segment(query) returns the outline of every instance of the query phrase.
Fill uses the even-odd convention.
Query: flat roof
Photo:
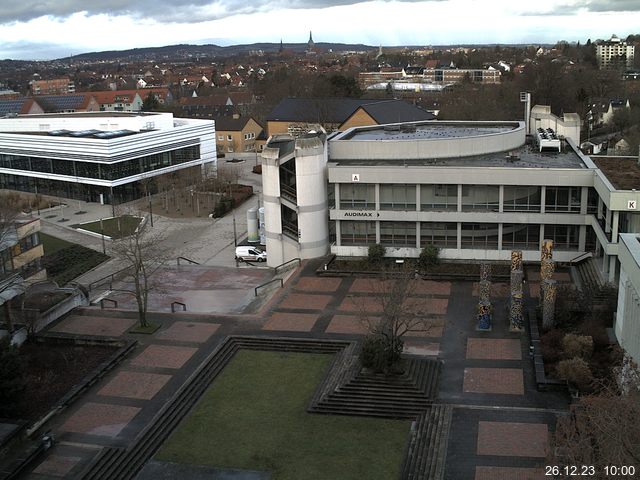
[[[606,157],[590,156],[591,159],[611,183],[616,190],[631,190],[636,189],[640,190],[640,167],[638,157],[614,157],[610,156]]]
[[[392,159],[338,159],[330,158],[329,163],[339,166],[352,166],[356,165],[367,166],[399,166],[397,165],[436,167],[497,167],[520,168],[554,168],[587,169],[588,167],[571,147],[565,144],[564,150],[560,152],[546,151],[540,152],[537,146],[532,144],[526,144],[519,148],[506,151],[472,156],[458,157],[411,159],[396,158]]]
[[[89,117],[128,117],[151,116],[160,115],[160,112],[129,112],[107,111],[99,111],[95,112],[74,112],[56,113],[34,114],[25,114],[14,117],[19,119],[24,118],[39,118],[62,117],[91,118]]]
[[[432,122],[428,123],[416,123],[388,125],[371,128],[358,128],[340,137],[339,140],[382,140],[411,140],[471,137],[508,132],[520,127],[517,122],[486,124]]]

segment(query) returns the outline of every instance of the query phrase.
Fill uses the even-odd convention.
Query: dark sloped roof
[[[8,100],[0,100],[0,116],[10,115],[11,114],[18,114],[22,113],[22,109],[27,99],[23,98],[22,99]]]
[[[361,106],[377,123],[391,123],[407,121],[430,120],[436,119],[434,115],[402,100],[391,99],[387,100],[344,98],[312,98],[308,99],[286,98],[281,101],[271,112],[267,117],[267,121],[289,121],[327,123],[333,123],[340,124],[347,120]]]
[[[436,119],[435,115],[416,106],[400,100],[389,100],[363,105],[362,108],[379,124],[406,122],[428,120],[432,120]]]
[[[365,99],[343,98],[285,98],[272,110],[266,118],[267,121],[289,121],[325,123],[341,123],[349,117],[358,107],[372,101]]]
[[[244,128],[251,118],[252,117],[242,117],[238,118],[228,117],[214,117],[216,131],[240,131]]]

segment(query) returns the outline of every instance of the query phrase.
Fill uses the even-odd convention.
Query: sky
[[[407,1],[385,0],[366,1],[350,0],[160,0],[0,0],[0,59],[45,60],[88,52],[159,46],[188,43],[228,45],[266,42],[305,43],[311,30],[315,42],[361,43],[375,46],[510,43],[554,43],[560,40],[584,42],[588,39],[608,39],[613,33],[623,38],[632,33],[640,33],[640,0],[463,0]]]

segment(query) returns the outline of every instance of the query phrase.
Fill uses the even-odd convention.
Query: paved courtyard
[[[93,386],[80,400],[49,422],[60,442],[36,465],[28,478],[36,479],[73,477],[105,446],[126,446],[135,438],[194,371],[229,334],[242,334],[351,339],[361,338],[380,317],[382,310],[380,293],[385,287],[384,282],[363,278],[318,277],[314,274],[319,262],[309,261],[294,272],[284,287],[273,291],[272,298],[249,310],[247,299],[256,284],[271,273],[265,270],[234,269],[211,271],[197,268],[176,270],[168,280],[176,289],[193,286],[199,277],[204,285],[194,297],[209,295],[217,289],[219,310],[206,311],[208,299],[201,299],[201,311],[171,314],[165,307],[149,314],[150,319],[161,324],[159,330],[149,335],[127,333],[136,323],[135,312],[94,308],[81,309],[51,326],[50,331],[62,334],[134,338],[140,344],[121,364]],[[474,315],[478,292],[474,282],[420,281],[410,291],[406,307],[420,312],[425,321],[420,330],[409,332],[405,338],[405,352],[412,355],[441,358],[444,362],[438,402],[452,404],[454,410],[444,477],[453,480],[476,479],[542,479],[544,461],[557,412],[567,408],[566,399],[561,394],[536,391],[526,334],[510,333],[506,323],[506,290],[499,284],[494,290],[495,319],[492,332],[476,332]],[[245,304],[242,308],[226,308],[238,299]]]

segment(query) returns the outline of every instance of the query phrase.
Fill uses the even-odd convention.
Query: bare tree
[[[125,262],[128,271],[127,278],[131,279],[133,285],[128,289],[120,290],[134,296],[138,307],[139,325],[143,328],[148,326],[147,313],[149,294],[158,287],[152,278],[153,273],[167,261],[167,251],[160,246],[161,237],[155,233],[146,233],[141,228],[131,235],[115,241],[112,246],[112,251]]]
[[[24,291],[24,279],[13,268],[11,248],[15,245],[17,241],[16,222],[20,214],[19,201],[19,196],[8,195],[3,197],[2,202],[0,202],[0,300],[1,304],[4,308],[4,316],[8,331],[13,332],[13,324],[12,313],[10,307],[10,299],[17,294]]]
[[[424,334],[436,326],[437,321],[430,316],[427,299],[423,295],[419,295],[417,289],[421,281],[413,271],[404,270],[400,272],[387,272],[381,279],[372,281],[373,298],[369,296],[363,297],[363,301],[360,311],[360,319],[367,326],[369,333],[369,339],[364,341],[374,346],[372,348],[380,350],[379,357],[383,360],[377,365],[386,371],[391,371],[400,358],[404,344],[403,338],[406,334],[420,332]],[[366,302],[374,301],[376,308],[368,308]],[[378,318],[373,312],[382,312]]]

